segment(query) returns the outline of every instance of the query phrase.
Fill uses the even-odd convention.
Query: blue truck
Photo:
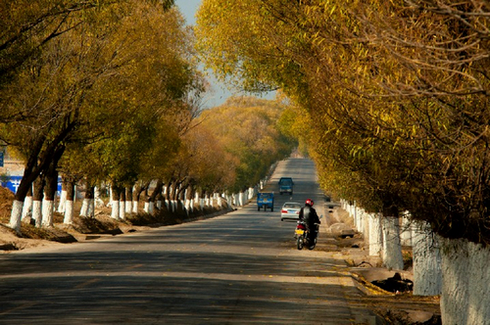
[[[290,177],[281,177],[278,183],[279,185],[279,191],[281,195],[284,193],[289,193],[287,194],[293,195],[293,187],[294,183],[292,178]]]
[[[263,206],[265,212],[266,211],[268,207],[273,213],[274,209],[274,194],[272,193],[258,193],[257,196],[257,206],[259,212]]]

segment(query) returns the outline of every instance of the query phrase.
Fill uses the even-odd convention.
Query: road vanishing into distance
[[[291,158],[279,163],[265,190],[275,191],[275,211],[258,211],[255,202],[230,213],[210,219],[96,240],[47,248],[37,248],[0,255],[0,324],[63,324],[67,325],[90,324],[368,324],[375,317],[351,298],[359,294],[342,259],[322,249],[322,233],[316,250],[296,250],[293,234],[296,222],[280,221],[280,207],[290,196],[279,195],[277,181],[282,176],[291,176],[295,182],[293,200],[303,203],[306,198],[313,198],[319,214],[323,214],[323,196],[316,181],[315,167],[311,159]]]

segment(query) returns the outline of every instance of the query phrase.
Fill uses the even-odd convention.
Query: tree
[[[236,175],[235,183],[229,190],[235,193],[256,185],[266,175],[269,168],[275,161],[282,159],[290,154],[296,143],[279,132],[277,121],[284,108],[282,104],[276,102],[243,97],[228,100],[224,105],[205,112],[199,117],[203,125],[211,131],[219,140],[223,148],[234,156],[238,164],[235,169]]]
[[[49,42],[70,32],[78,26],[93,22],[92,19],[98,19],[93,13],[98,10],[111,10],[130,2],[125,0],[80,1],[76,0],[61,0],[51,1],[43,0],[29,1],[21,0],[14,2],[5,1],[0,4],[0,40],[0,86],[10,81],[25,62],[41,53]],[[168,9],[174,4],[174,0],[164,0],[159,2],[163,9]],[[6,114],[2,117],[8,120],[22,116],[15,114],[11,115]],[[156,0],[149,0],[148,3],[156,3]]]
[[[139,64],[140,68],[145,65],[159,70],[152,79],[156,86],[151,88],[154,93],[137,103],[151,109],[162,109],[150,105],[156,105],[166,101],[171,103],[172,98],[182,97],[189,89],[184,86],[189,85],[193,75],[189,65],[183,64],[176,53],[182,53],[183,47],[177,47],[172,51],[160,52],[160,59],[155,55],[159,45],[178,46],[176,42],[166,36],[174,34],[156,34],[160,38],[148,52],[144,52],[145,47],[136,47],[134,33],[122,34],[133,28],[139,28],[143,33],[149,30],[148,23],[157,21],[163,10],[144,3],[127,2],[120,6],[114,5],[114,10],[96,10],[82,13],[78,16],[70,18],[75,27],[50,41],[40,54],[25,62],[17,77],[3,93],[11,100],[7,104],[7,111],[23,113],[25,111],[30,114],[4,125],[3,137],[8,144],[22,147],[27,161],[24,176],[17,192],[11,220],[12,227],[16,229],[20,226],[18,212],[27,190],[32,182],[50,163],[55,151],[64,149],[76,136],[80,137],[81,133],[75,132],[87,126],[91,117],[98,114],[93,112],[105,108],[113,109],[108,100],[102,98],[102,92],[97,95],[97,91],[106,90],[101,84],[109,84],[116,89],[104,92],[111,99],[117,98],[116,102],[123,103],[122,108],[134,109],[130,102],[136,102],[136,97],[124,97],[131,94],[150,95],[140,91],[127,92],[131,86],[128,77],[136,76],[134,68]],[[165,21],[171,28],[183,25],[174,11]],[[172,63],[178,67],[171,82],[164,83],[167,77],[172,76]],[[26,128],[32,131],[21,133],[10,132],[13,130],[22,131]],[[156,92],[157,87],[163,88],[165,91]],[[33,138],[26,142],[25,134]],[[95,132],[88,132],[88,136],[92,138]],[[126,91],[122,96],[116,91]],[[26,96],[15,96],[20,93]],[[87,20],[92,24],[85,24]]]

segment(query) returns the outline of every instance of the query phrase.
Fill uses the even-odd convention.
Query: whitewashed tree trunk
[[[126,201],[122,200],[120,200],[119,203],[119,210],[120,208],[119,214],[119,218],[121,219],[125,219],[126,215]]]
[[[403,258],[401,248],[400,238],[399,233],[399,219],[392,217],[382,217],[383,233],[383,264],[390,269],[394,269],[403,270]]]
[[[87,217],[93,218],[94,216],[95,218],[95,199],[88,199],[87,212]]]
[[[139,213],[138,212],[138,201],[133,201],[132,208],[132,212],[135,214]]]
[[[346,208],[346,200],[344,199],[340,199],[340,204],[341,208],[345,210]]]
[[[26,196],[22,209],[22,216],[21,218],[24,222],[29,223],[30,223],[32,216],[32,206],[33,200],[32,196]]]
[[[87,217],[87,213],[89,208],[89,199],[85,198],[84,198],[82,202],[82,205],[80,211],[80,217]]]
[[[364,211],[362,208],[356,207],[355,212],[355,226],[357,230],[361,233],[365,232],[364,231],[363,222],[363,215]]]
[[[189,206],[190,212],[194,212],[194,205],[195,203],[193,198],[189,200]]]
[[[94,187],[94,208],[97,207],[97,208],[104,207],[105,205],[104,201],[101,199],[100,190],[98,187]]]
[[[351,217],[351,218],[355,219],[355,215],[356,205],[354,201],[354,204],[349,204],[348,207],[348,212]]]
[[[65,211],[66,200],[67,196],[67,191],[62,189],[59,202],[57,210],[58,212],[63,214]]]
[[[377,256],[381,257],[381,255],[383,248],[383,236],[381,216],[379,213],[372,213],[368,216],[369,222],[369,256]]]
[[[73,224],[74,205],[74,202],[71,200],[66,200],[64,212],[64,219],[63,223],[66,224]]]
[[[412,222],[410,219],[410,215],[407,211],[402,217],[402,224],[400,238],[401,236],[401,244],[404,246],[412,246]]]
[[[131,214],[133,211],[133,202],[131,198],[127,198],[126,202],[125,203],[125,210],[126,214]]]
[[[20,232],[21,224],[21,220],[23,207],[23,203],[22,201],[14,200],[12,206],[11,216],[9,226],[17,232]]]
[[[55,201],[49,200],[43,200],[42,207],[42,226],[45,227],[52,227],[53,225],[54,202]]]
[[[42,225],[42,217],[43,219],[42,212],[42,201],[37,200],[33,200],[33,210],[32,215],[35,222],[36,227],[41,227]]]
[[[442,286],[442,277],[441,260],[438,237],[430,231],[430,227],[427,223],[419,221],[414,224],[413,229],[413,273],[414,281],[413,294],[415,295],[428,296],[441,294]]]
[[[119,200],[114,199],[112,200],[112,204],[111,217],[114,219],[119,219],[119,215],[120,209],[119,204]]]
[[[490,295],[488,289],[488,284],[490,281],[490,270],[488,266],[490,259],[490,249],[461,239],[452,240],[444,239],[441,246],[442,263],[443,273],[443,286],[441,298],[441,315],[443,324],[459,324],[463,325],[482,324],[490,324]]]

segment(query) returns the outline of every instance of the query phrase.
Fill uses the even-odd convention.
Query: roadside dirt
[[[356,233],[350,238],[345,238],[337,231],[325,226],[324,232],[316,250],[333,252],[346,261],[358,287],[364,294],[349,298],[352,305],[366,306],[375,312],[386,324],[409,325],[434,325],[441,324],[439,302],[439,296],[427,297],[413,296],[411,292],[403,293],[393,293],[385,291],[370,282],[377,280],[384,280],[394,276],[396,270],[389,270],[383,267],[379,258],[368,256],[362,236]],[[60,245],[89,240],[95,240],[101,237],[137,231],[144,231],[154,227],[180,223],[224,213],[219,211],[208,210],[201,214],[189,218],[183,213],[163,213],[156,217],[150,217],[142,214],[123,221],[116,221],[110,217],[110,208],[99,209],[95,218],[85,218],[75,217],[73,225],[69,226],[62,224],[63,218],[61,214],[55,213],[53,228],[41,229],[28,224],[22,223],[21,234],[17,234],[7,226],[9,222],[13,195],[9,190],[0,187],[0,251],[7,253],[13,250]],[[350,226],[347,216],[345,211],[338,207],[329,212],[330,225],[334,222]],[[405,270],[397,270],[402,278],[412,280],[411,261],[411,252],[410,248],[404,248],[403,254],[406,262]]]

